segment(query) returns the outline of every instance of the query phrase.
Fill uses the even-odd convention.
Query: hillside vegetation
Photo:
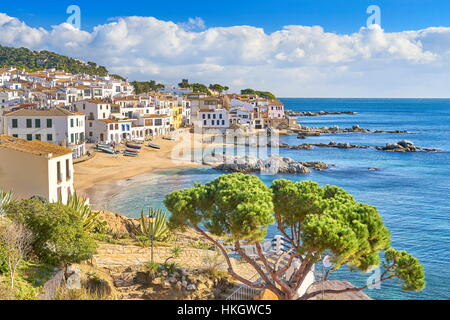
[[[33,51],[26,48],[15,48],[3,46],[0,46],[0,67],[10,67],[23,68],[29,71],[34,71],[53,68],[75,74],[82,73],[92,75],[104,76],[108,75],[108,71],[104,66],[100,66],[93,62],[89,62],[85,63],[79,60],[75,59],[48,51]]]

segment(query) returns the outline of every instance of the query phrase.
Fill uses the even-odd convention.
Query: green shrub
[[[175,263],[165,263],[161,266],[170,274],[172,274],[176,272],[180,269],[179,265]]]
[[[96,246],[94,241],[90,235],[83,229],[83,223],[80,217],[76,214],[68,207],[59,203],[44,203],[34,200],[24,200],[11,203],[7,208],[9,217],[26,225],[34,234],[33,249],[38,258],[45,262],[50,264],[67,266],[68,264],[77,263],[90,259],[96,251]]]
[[[192,247],[196,249],[211,250],[215,250],[214,246],[212,244],[199,240],[198,240],[192,244]]]
[[[182,247],[176,246],[171,250],[171,254],[172,254],[174,258],[179,258],[181,255],[183,251]]]
[[[151,271],[156,272],[154,273],[158,272],[161,266],[159,263],[151,262],[150,262],[145,265],[145,267],[146,267]]]
[[[20,278],[16,280],[16,284],[14,289],[15,299],[18,300],[37,300],[40,289],[35,287],[30,283],[26,281]]]
[[[120,244],[121,242],[112,236],[102,233],[93,233],[91,235],[94,240],[101,242],[113,244]]]
[[[7,274],[9,271],[9,269],[6,256],[5,249],[1,243],[0,244],[0,275],[5,274]]]

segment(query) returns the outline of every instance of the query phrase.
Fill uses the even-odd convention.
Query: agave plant
[[[0,191],[0,217],[3,217],[5,214],[5,207],[11,202],[12,198],[12,194],[6,192]]]
[[[141,211],[141,215],[140,224],[138,230],[139,235],[147,237],[149,240],[153,236],[153,240],[162,241],[166,239],[169,233],[168,223],[166,218],[167,214],[160,209],[149,209],[148,216],[144,216],[144,210]]]
[[[68,207],[75,213],[79,216],[83,224],[84,231],[88,232],[101,231],[106,226],[106,222],[101,220],[100,216],[102,212],[97,211],[93,211],[87,203],[86,199],[80,197],[76,194],[72,194],[74,195],[70,195],[66,206]]]

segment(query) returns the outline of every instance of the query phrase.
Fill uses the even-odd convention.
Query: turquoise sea
[[[363,128],[385,130],[407,130],[409,134],[346,134],[326,135],[299,140],[294,136],[283,136],[280,141],[293,145],[304,143],[348,142],[354,144],[379,146],[405,139],[413,141],[417,146],[443,149],[443,153],[415,153],[407,154],[355,149],[348,150],[321,148],[313,150],[282,150],[280,154],[302,161],[321,161],[337,165],[326,171],[296,176],[260,176],[269,185],[272,180],[282,178],[297,180],[314,180],[324,185],[329,184],[340,186],[350,192],[360,201],[377,207],[391,233],[393,247],[406,250],[418,257],[425,266],[427,286],[423,292],[415,293],[401,291],[397,283],[385,282],[380,289],[366,290],[367,294],[376,299],[450,299],[450,248],[450,100],[430,99],[295,99],[282,99],[287,109],[299,111],[355,111],[358,115],[347,115],[299,118],[300,123],[309,126],[338,126],[345,128],[358,124]],[[193,186],[194,182],[207,182],[221,174],[211,169],[185,169],[155,173],[143,176],[109,201],[108,209],[136,218],[143,207],[163,207],[164,196],[174,190]],[[349,271],[343,268],[331,278],[348,280],[357,285],[364,285],[370,274]],[[278,234],[274,226],[270,231],[271,236]],[[371,171],[367,168],[378,168],[380,171]]]

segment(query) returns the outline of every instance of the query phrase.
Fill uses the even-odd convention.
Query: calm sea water
[[[314,180],[324,185],[328,184],[340,186],[354,195],[357,200],[377,207],[391,233],[393,247],[406,250],[418,257],[425,266],[427,286],[422,293],[402,292],[396,283],[384,283],[380,290],[367,290],[367,294],[376,299],[450,299],[450,179],[450,100],[392,99],[282,99],[288,109],[300,111],[355,111],[357,115],[349,115],[299,118],[300,123],[309,126],[331,126],[350,127],[357,124],[364,128],[386,130],[407,130],[409,134],[346,134],[326,135],[299,140],[294,136],[282,137],[282,142],[291,144],[328,142],[332,141],[356,144],[379,146],[405,139],[413,141],[417,146],[443,149],[444,153],[416,153],[412,154],[390,153],[372,150],[347,150],[320,148],[313,150],[282,150],[280,154],[302,161],[320,160],[337,166],[329,170],[304,176],[260,176],[269,185],[272,180],[282,178],[297,180]],[[207,182],[221,174],[211,169],[185,169],[141,176],[136,182],[111,200],[107,208],[128,216],[137,217],[143,207],[163,207],[164,196],[174,190],[193,186],[194,182]],[[346,279],[359,286],[365,284],[369,275],[343,269],[334,274],[333,279]],[[274,226],[269,232],[272,236],[278,233]],[[379,168],[379,171],[371,171],[367,168]]]

